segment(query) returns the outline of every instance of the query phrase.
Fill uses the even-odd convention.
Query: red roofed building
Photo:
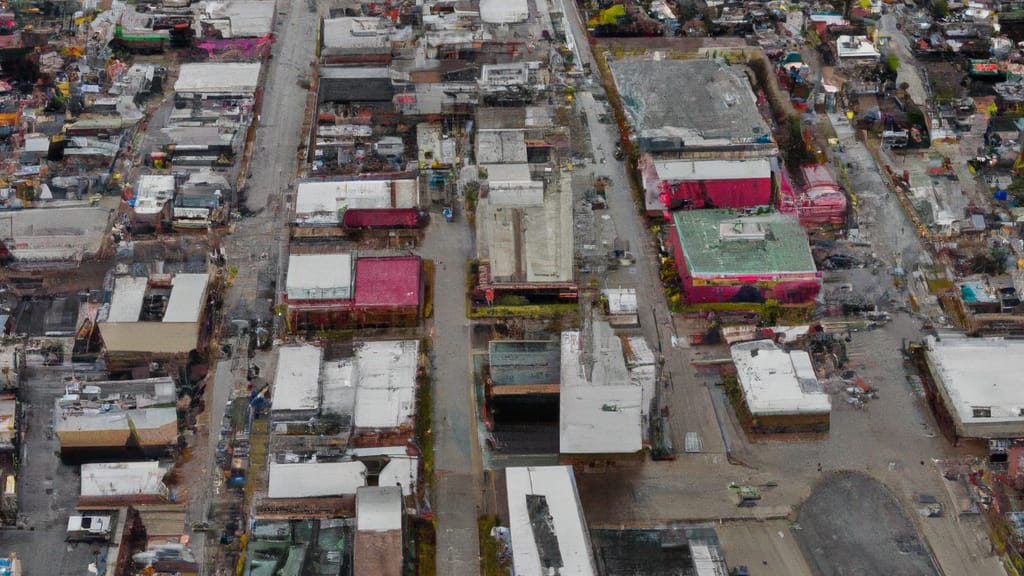
[[[656,159],[645,153],[639,163],[648,212],[653,213],[680,208],[747,208],[770,205],[772,186],[770,162],[766,158],[738,159]]]
[[[418,324],[423,295],[423,280],[421,260],[418,256],[405,256],[403,257],[379,257],[359,258],[356,262],[354,308],[356,323],[361,326],[414,326]]]
[[[413,228],[421,226],[422,220],[419,213],[416,209],[386,208],[382,209],[350,209],[345,211],[343,218],[343,226],[347,228],[374,228],[378,229],[399,228]]]
[[[784,214],[797,216],[802,226],[811,228],[825,225],[844,226],[847,218],[848,202],[844,189],[837,181],[830,169],[824,165],[806,165],[800,168],[806,186],[801,188],[793,184],[783,169],[778,200],[778,210]]]

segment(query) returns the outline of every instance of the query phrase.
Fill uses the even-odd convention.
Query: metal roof
[[[366,466],[361,462],[336,462],[328,463],[312,462],[292,464],[282,464],[270,463],[269,470],[268,498],[298,498],[329,497],[355,494],[358,488],[366,484]]]
[[[188,94],[193,93],[215,96],[222,95],[249,95],[255,93],[259,80],[261,64],[255,63],[233,62],[234,63],[215,62],[213,63],[186,63],[181,65],[179,74],[174,86],[175,92]]]
[[[356,511],[357,531],[378,531],[401,530],[402,526],[403,506],[401,489],[396,486],[367,486],[359,487],[356,491]]]
[[[959,334],[943,333],[940,338],[928,336],[926,355],[934,377],[948,399],[947,409],[956,413],[957,419],[966,424],[983,424],[1018,423],[1018,430],[1024,430],[1024,394],[1020,385],[1020,375],[1024,370],[1024,341],[995,338],[971,338]],[[976,409],[987,409],[987,413]]]
[[[112,294],[110,307],[106,322],[135,322],[139,320],[148,283],[148,277],[119,276],[114,279],[114,289]]]
[[[398,257],[358,258],[356,262],[355,285],[355,305],[360,308],[417,307],[420,302],[421,278],[421,259],[416,256]]]
[[[353,284],[352,255],[347,253],[335,254],[290,255],[286,286],[287,297],[292,300],[315,300],[348,299],[352,298]]]
[[[660,180],[669,182],[678,181],[703,181],[726,180],[758,178],[771,178],[771,167],[768,159],[759,158],[744,160],[690,160],[686,159],[654,160],[654,165]]]
[[[172,278],[172,288],[162,322],[166,323],[187,322],[199,322],[205,304],[206,294],[209,278],[208,274],[191,274],[179,273]]]

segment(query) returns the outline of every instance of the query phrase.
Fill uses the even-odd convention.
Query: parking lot
[[[51,431],[54,398],[65,393],[60,377],[70,373],[61,367],[39,367],[30,367],[21,391],[27,423],[27,433],[22,442],[21,465],[18,478],[19,516],[18,526],[5,529],[2,536],[6,550],[20,557],[25,574],[86,574],[87,565],[106,553],[105,547],[86,543],[68,544],[64,540],[68,517],[76,508],[80,491],[80,478],[78,467],[65,465],[59,459],[59,443]]]

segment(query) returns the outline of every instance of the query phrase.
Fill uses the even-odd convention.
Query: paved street
[[[433,310],[433,347],[432,351],[433,419],[435,450],[435,484],[433,505],[437,518],[437,574],[442,575],[474,575],[479,573],[479,545],[477,537],[477,513],[481,492],[481,458],[478,439],[476,411],[470,376],[470,343],[469,322],[466,316],[465,283],[465,263],[473,254],[473,242],[470,228],[463,213],[452,223],[447,223],[441,218],[435,218],[427,231],[420,255],[435,262],[435,276]]]

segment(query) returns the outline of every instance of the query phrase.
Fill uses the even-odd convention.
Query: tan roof
[[[108,322],[99,324],[100,332],[107,352],[132,352],[162,354],[188,353],[196,348],[199,332],[199,324],[194,322]]]

